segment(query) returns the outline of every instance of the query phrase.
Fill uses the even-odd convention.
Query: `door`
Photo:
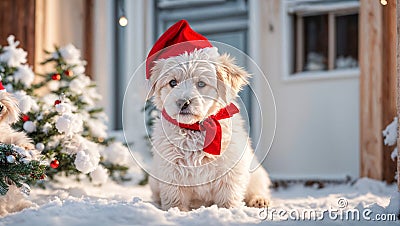
[[[155,23],[156,34],[155,39],[157,39],[165,30],[176,22],[182,19],[186,19],[194,30],[208,38],[209,40],[223,43],[234,47],[247,54],[248,26],[248,5],[246,0],[237,0],[223,1],[219,0],[209,1],[190,1],[160,0],[155,3]],[[251,121],[247,115],[251,115],[251,97],[249,87],[245,87],[239,96],[243,100],[243,104],[240,104],[241,109],[246,108],[246,111],[241,111],[244,116],[248,126],[251,126]],[[245,68],[247,64],[246,59],[243,54],[239,54],[238,51],[230,51],[223,48],[219,47],[220,54],[225,51],[229,52],[231,56],[235,57],[239,65]]]

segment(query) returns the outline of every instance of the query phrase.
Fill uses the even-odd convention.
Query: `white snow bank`
[[[38,225],[159,225],[250,225],[254,224],[269,225],[291,225],[295,224],[310,225],[318,225],[322,224],[335,225],[376,225],[376,221],[331,220],[327,211],[324,215],[325,219],[321,221],[281,219],[277,216],[272,220],[269,215],[268,220],[263,220],[262,210],[243,206],[231,209],[220,208],[216,206],[204,207],[188,212],[181,212],[177,208],[173,208],[168,211],[163,211],[156,207],[150,200],[151,193],[149,186],[122,186],[110,182],[103,186],[95,186],[86,182],[77,183],[69,179],[61,178],[60,183],[47,190],[36,189],[32,191],[31,199],[37,206],[0,218],[0,225],[27,225],[31,226]],[[306,210],[326,210],[338,208],[341,210],[355,210],[362,211],[368,208],[372,211],[370,216],[374,218],[376,214],[385,213],[392,213],[397,208],[395,199],[397,199],[394,185],[389,186],[384,183],[369,179],[360,179],[353,185],[329,185],[325,188],[319,189],[297,185],[285,189],[281,189],[272,192],[272,206],[266,211],[284,211],[288,213],[299,212]],[[387,225],[399,225],[399,221],[385,221],[380,223]],[[388,207],[391,193],[393,197],[391,206]],[[337,206],[343,203],[347,205],[341,209]]]

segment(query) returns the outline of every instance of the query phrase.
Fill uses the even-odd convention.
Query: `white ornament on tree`
[[[56,105],[55,104],[56,111],[61,114],[66,113],[71,113],[71,105],[70,105],[66,103],[60,103]]]
[[[8,155],[6,158],[8,163],[14,163],[16,160],[15,156],[11,155]]]
[[[42,143],[38,143],[35,145],[36,151],[37,149],[40,153],[41,152],[45,149],[45,145]]]
[[[23,125],[24,130],[28,133],[31,133],[36,131],[36,125],[31,121],[26,121]]]

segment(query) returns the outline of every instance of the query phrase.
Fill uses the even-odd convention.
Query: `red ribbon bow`
[[[203,147],[203,151],[210,154],[216,155],[220,155],[221,151],[222,130],[220,125],[219,120],[229,118],[233,116],[234,114],[239,113],[239,109],[232,103],[221,109],[214,115],[212,115],[200,122],[197,122],[193,124],[189,124],[181,123],[169,116],[167,112],[163,108],[162,115],[166,120],[179,127],[196,131],[205,131],[205,139]]]

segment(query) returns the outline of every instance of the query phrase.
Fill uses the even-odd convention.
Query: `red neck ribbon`
[[[163,108],[162,115],[166,120],[175,125],[187,129],[197,131],[205,131],[205,139],[203,147],[203,151],[210,154],[216,155],[220,155],[221,151],[222,130],[220,125],[219,120],[229,118],[233,116],[234,114],[239,113],[239,109],[232,103],[221,109],[214,115],[212,115],[200,122],[197,122],[193,124],[189,124],[181,123],[169,116],[167,112]]]

